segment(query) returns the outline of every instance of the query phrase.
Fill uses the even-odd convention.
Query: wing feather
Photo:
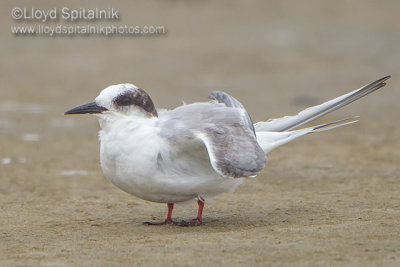
[[[163,137],[169,139],[169,143],[180,143],[181,147],[186,146],[196,147],[200,144],[204,145],[207,150],[208,155],[211,165],[216,172],[223,176],[236,178],[243,177],[251,177],[257,175],[265,166],[266,158],[262,149],[259,145],[253,132],[248,126],[243,119],[243,113],[241,109],[228,107],[224,104],[218,103],[195,103],[179,107],[173,110],[160,113],[161,125],[162,129],[160,133]]]
[[[210,95],[210,99],[215,100],[226,105],[227,107],[231,107],[236,108],[242,111],[242,117],[245,123],[250,130],[253,131],[254,135],[256,135],[256,134],[253,122],[250,116],[240,102],[232,96],[224,92],[220,91],[215,91]]]
[[[216,171],[223,176],[236,178],[243,177],[255,177],[265,166],[266,158],[263,151],[250,131],[242,125],[238,124],[237,125],[227,126],[217,126],[204,129],[195,133],[196,137],[203,142],[207,149],[212,167]]]

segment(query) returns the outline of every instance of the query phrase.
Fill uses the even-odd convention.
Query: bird
[[[109,86],[101,91],[94,101],[68,110],[63,114],[93,114],[99,120],[100,164],[105,177],[113,184],[124,191],[137,197],[151,202],[166,203],[168,209],[167,218],[160,222],[143,222],[147,225],[159,225],[174,224],[182,226],[197,226],[203,223],[202,217],[205,200],[226,192],[234,192],[246,178],[255,178],[264,168],[267,160],[266,155],[272,150],[304,135],[329,130],[358,122],[358,116],[310,127],[298,128],[325,115],[351,103],[383,87],[391,76],[386,76],[351,92],[321,104],[306,109],[295,115],[258,122],[254,124],[244,107],[238,100],[225,92],[217,91],[212,92],[209,101],[186,104],[170,110],[156,108],[150,96],[141,88],[129,83]],[[177,222],[172,219],[174,204],[197,199],[198,209],[196,219]]]

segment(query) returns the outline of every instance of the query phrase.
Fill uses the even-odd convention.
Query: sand
[[[83,36],[67,37],[15,36],[10,33],[10,26],[19,24],[10,18],[10,11],[14,6],[42,8],[67,7],[107,8],[112,4],[105,2],[59,2],[56,6],[51,3],[25,1],[17,3],[3,2],[0,9],[3,25],[1,29],[0,158],[0,266],[9,266],[275,266],[299,265],[304,266],[398,266],[400,262],[400,142],[399,111],[400,43],[397,1],[372,2],[356,1],[284,1],[215,2],[175,1],[136,3],[112,3],[123,15],[118,23],[132,25],[164,25],[169,32],[162,36],[123,37]],[[240,99],[255,121],[292,114],[307,107],[355,89],[387,74],[393,75],[387,87],[344,109],[315,122],[320,123],[355,115],[362,115],[360,123],[330,132],[308,135],[268,154],[267,166],[256,179],[249,179],[233,194],[224,194],[212,201],[206,201],[203,226],[197,227],[181,227],[175,226],[149,227],[140,223],[150,220],[164,220],[167,205],[146,202],[122,192],[103,177],[99,163],[98,123],[90,116],[63,116],[63,112],[72,107],[92,101],[102,88],[114,83],[131,82],[145,89],[152,97],[158,107],[173,108],[183,102],[204,101],[212,90],[223,90]],[[193,218],[197,212],[195,201],[186,205],[177,205],[173,214],[177,220]]]

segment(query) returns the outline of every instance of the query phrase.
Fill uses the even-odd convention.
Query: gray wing
[[[252,138],[252,133],[246,128],[238,124],[239,125],[223,126],[216,126],[204,129],[195,132],[195,136],[204,143],[207,149],[212,167],[216,171],[223,176],[236,178],[243,177],[255,177],[265,166],[266,158],[263,151],[254,138]]]
[[[243,111],[243,113],[242,117],[245,123],[250,130],[256,135],[255,129],[251,118],[241,103],[236,99],[230,95],[224,92],[220,91],[213,91],[209,98],[217,101],[224,104],[228,107],[238,108],[239,109]]]
[[[210,162],[214,170],[222,176],[235,178],[244,177],[255,177],[265,166],[266,158],[253,133],[242,120],[242,111],[238,109],[229,108],[224,105],[216,103],[194,103],[196,104],[185,105],[171,111],[161,114],[161,119],[165,119],[162,134],[172,142],[176,144],[181,144],[182,148],[192,142],[194,149],[199,144],[204,145],[207,151]]]

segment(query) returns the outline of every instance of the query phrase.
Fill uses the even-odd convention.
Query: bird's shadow
[[[191,227],[182,227],[178,225],[171,224],[165,225],[144,225],[143,223],[147,219],[144,217],[132,218],[126,217],[122,218],[108,217],[103,217],[99,222],[93,223],[98,227],[109,228],[112,232],[113,228],[121,230],[122,229],[142,228],[148,231],[152,231],[153,228],[156,233],[161,229],[167,228],[171,231],[186,231],[184,229],[190,229],[194,228],[203,229],[208,231],[219,232],[231,231],[238,228],[244,229],[248,229],[260,227],[269,227],[273,228],[277,226],[283,227],[291,225],[306,225],[315,222],[315,211],[306,208],[302,209],[298,207],[292,207],[294,208],[278,209],[272,209],[263,213],[249,212],[237,214],[211,215],[204,216],[202,225]],[[188,220],[193,218],[182,218],[178,217],[174,219],[178,222],[182,220]],[[157,218],[154,222],[162,221],[162,218]],[[302,217],[298,215],[302,213]]]

